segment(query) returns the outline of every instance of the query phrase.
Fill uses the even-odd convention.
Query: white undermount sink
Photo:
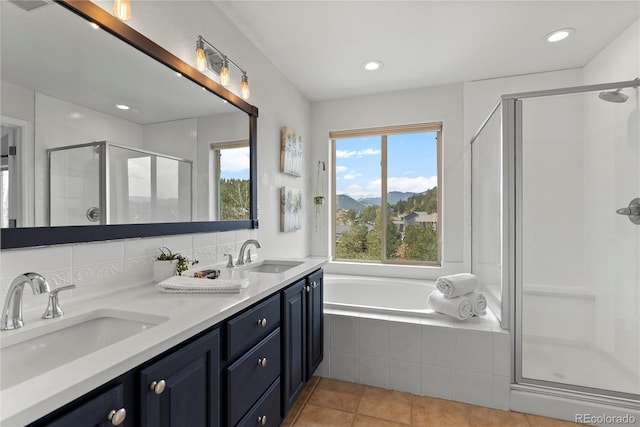
[[[167,320],[167,317],[109,309],[101,309],[77,316],[52,320],[38,328],[22,331],[8,331],[2,333],[0,344],[0,389],[5,389],[32,378],[141,332]]]
[[[301,265],[304,261],[284,260],[265,260],[249,264],[242,270],[246,272],[263,273],[281,273],[291,268]]]

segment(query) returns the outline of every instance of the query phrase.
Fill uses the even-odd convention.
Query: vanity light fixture
[[[122,21],[127,21],[131,19],[131,5],[130,0],[114,0],[113,11],[113,15]]]
[[[565,39],[571,35],[575,32],[575,29],[571,28],[564,28],[552,32],[546,35],[546,40],[551,43],[557,42]]]
[[[229,85],[230,81],[230,75],[229,64],[233,65],[242,73],[241,88],[241,97],[246,100],[250,95],[249,85],[246,71],[241,68],[219,50],[201,36],[199,34],[196,44],[196,68],[201,72],[208,69],[219,75],[221,85],[225,87]]]
[[[243,73],[241,83],[241,97],[246,100],[250,97],[250,90],[248,80],[246,73]]]

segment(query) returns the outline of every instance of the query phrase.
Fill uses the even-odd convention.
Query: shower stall
[[[83,144],[66,146],[47,150],[49,165],[49,214],[50,226],[125,224],[192,221],[192,161],[134,148],[122,146],[105,141]]]
[[[472,269],[479,277],[489,295],[490,303],[501,316],[502,327],[511,331],[513,340],[512,404],[520,402],[517,393],[530,393],[557,399],[617,408],[623,413],[639,414],[640,400],[640,120],[639,79],[614,83],[503,95],[471,142],[472,185]],[[562,416],[561,404],[558,410],[550,415]]]

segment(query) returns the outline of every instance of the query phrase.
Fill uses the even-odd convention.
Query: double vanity
[[[1,332],[0,385],[0,426],[40,425],[225,426],[279,425],[322,359],[322,266],[326,259],[311,257],[297,260],[268,260],[231,268],[221,267],[221,278],[249,278],[249,286],[238,294],[163,294],[151,283],[97,295],[87,295],[65,302],[63,318],[43,319],[33,310],[25,313],[23,328]]]

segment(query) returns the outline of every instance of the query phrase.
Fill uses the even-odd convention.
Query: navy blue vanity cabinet
[[[323,271],[319,270],[309,275],[306,280],[308,288],[307,291],[307,354],[306,377],[308,381],[323,360],[323,332],[324,328],[323,315]]]
[[[227,321],[227,357],[225,397],[226,401],[226,425],[232,427],[243,425],[279,425],[281,421],[280,410],[281,337],[280,318],[280,292],[272,296]],[[271,405],[275,405],[275,413]]]
[[[286,416],[305,386],[323,359],[323,271],[319,270],[288,287],[282,292],[283,296],[283,374],[282,383],[283,396],[282,415]]]
[[[215,329],[192,342],[165,356],[140,371],[140,425],[147,427],[218,427],[220,423],[220,377],[219,373],[220,353],[220,329]]]
[[[285,416],[293,405],[305,386],[307,379],[306,364],[307,308],[307,279],[302,279],[283,291],[283,368],[283,416]]]
[[[248,413],[243,418],[235,427],[251,427],[260,426],[275,427],[279,426],[282,420],[280,413],[280,399],[281,393],[280,380],[277,379]]]
[[[39,423],[38,425],[50,427],[67,427],[72,426],[103,427],[117,425],[122,425],[128,415],[123,400],[123,389],[122,385],[117,385],[87,400],[81,405],[50,422]]]

